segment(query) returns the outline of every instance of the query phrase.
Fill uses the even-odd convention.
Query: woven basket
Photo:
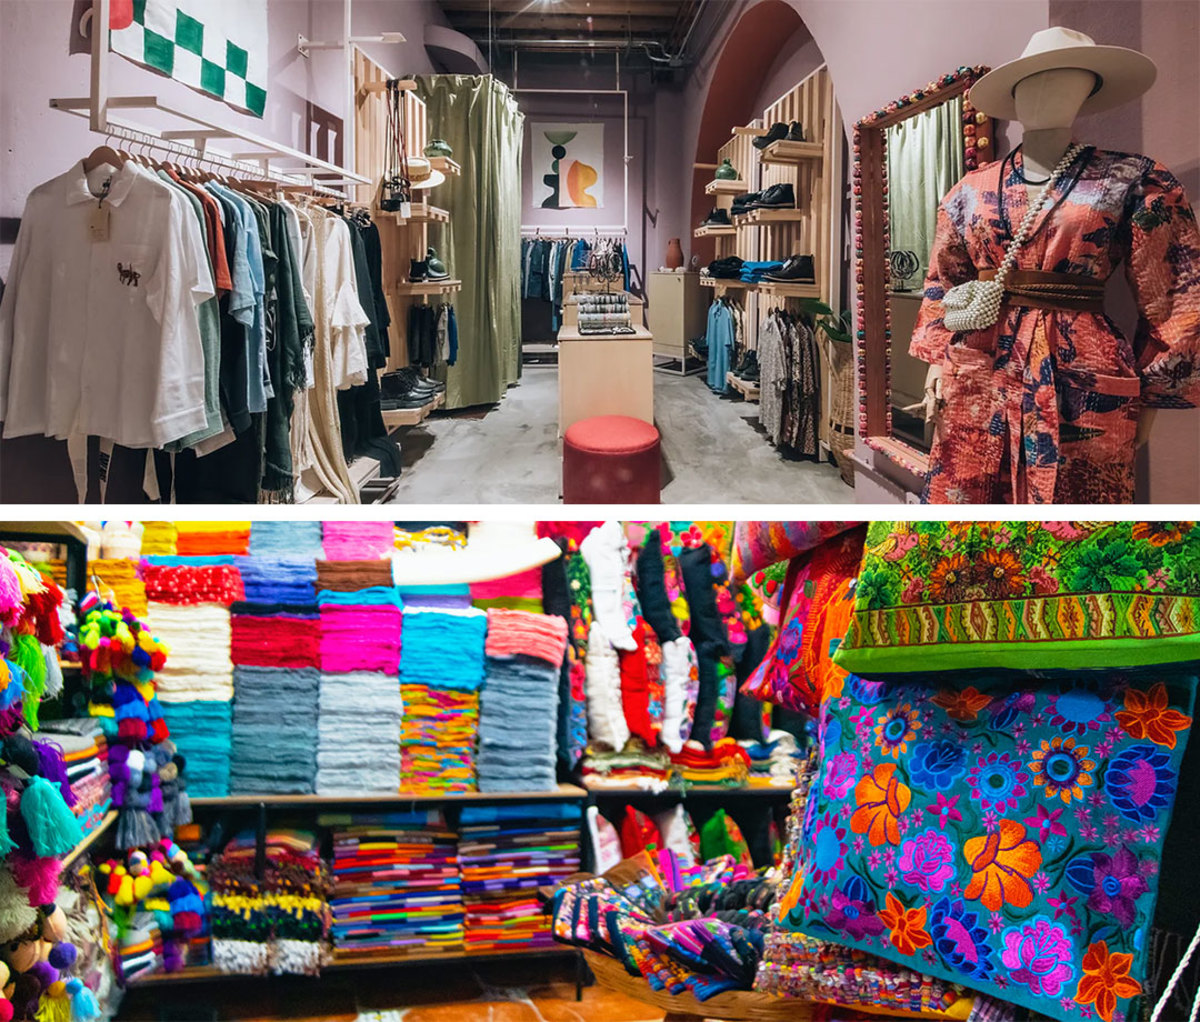
[[[673,1015],[726,1022],[813,1022],[812,1004],[749,991],[733,991],[716,995],[701,1003],[688,991],[675,995],[653,990],[644,978],[629,975],[619,961],[596,952],[584,950],[583,954],[599,984]]]
[[[825,344],[829,368],[830,392],[830,447],[843,479],[849,485],[854,485],[854,463],[851,456],[855,445],[855,420],[857,409],[855,397],[853,345],[826,339]]]

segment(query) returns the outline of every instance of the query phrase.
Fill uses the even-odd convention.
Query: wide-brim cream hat
[[[429,160],[421,157],[412,156],[407,159],[406,166],[411,188],[415,190],[426,189],[439,185],[445,181],[444,173],[433,168]]]
[[[1061,27],[1053,27],[1034,33],[1020,57],[991,71],[974,84],[969,93],[969,100],[977,109],[992,117],[1009,120],[1016,119],[1014,91],[1018,83],[1029,76],[1052,69],[1076,68],[1091,71],[1097,76],[1096,87],[1079,110],[1082,115],[1114,107],[1140,96],[1153,85],[1158,71],[1154,62],[1143,53],[1124,47],[1098,44],[1085,33]]]

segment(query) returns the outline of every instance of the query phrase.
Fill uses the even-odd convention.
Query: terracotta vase
[[[665,262],[665,266],[669,269],[676,270],[683,266],[684,262],[684,258],[679,237],[668,240],[669,242]]]

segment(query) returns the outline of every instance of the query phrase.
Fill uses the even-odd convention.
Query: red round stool
[[[563,502],[570,504],[612,504],[623,503],[656,504],[660,502],[661,476],[659,431],[651,424],[629,416],[609,415],[580,420],[567,429],[564,439],[563,474]]]

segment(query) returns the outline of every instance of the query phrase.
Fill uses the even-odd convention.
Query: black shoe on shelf
[[[750,363],[740,377],[744,382],[748,383],[759,384],[760,380],[760,368],[755,352],[749,352],[752,358]]]
[[[750,208],[752,203],[757,200],[761,193],[759,192],[751,192],[735,196],[732,202],[731,214],[735,216],[745,212]]]
[[[804,135],[803,127],[799,121],[792,121],[786,136],[786,141],[803,142],[807,141]]]
[[[756,137],[752,142],[753,146],[761,150],[765,149],[774,142],[786,138],[788,131],[788,126],[781,122],[777,122],[764,134]]]
[[[405,410],[410,410],[422,408],[430,403],[434,399],[427,395],[418,394],[395,398],[382,398],[380,404],[382,411]]]
[[[713,209],[703,222],[701,226],[723,226],[727,227],[732,226],[728,211],[723,208],[718,207]]]
[[[429,265],[427,260],[414,260],[410,260],[410,265],[409,282],[413,283],[426,282],[429,280]]]
[[[765,275],[766,280],[783,283],[808,284],[815,284],[815,273],[813,255],[796,254],[788,258],[780,270]]]
[[[794,209],[796,205],[793,183],[783,182],[769,187],[760,193],[750,208],[755,209]]]

